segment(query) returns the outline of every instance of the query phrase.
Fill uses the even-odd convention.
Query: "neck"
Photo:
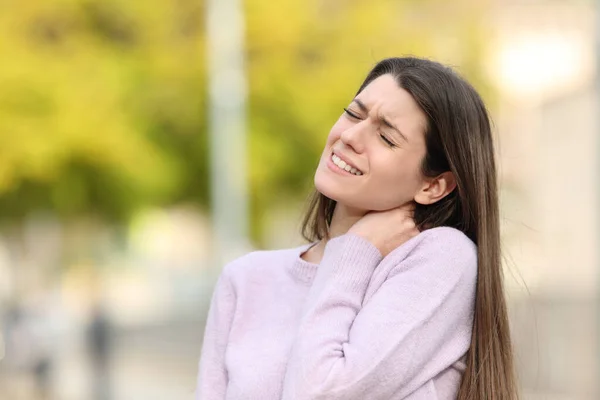
[[[350,228],[367,213],[366,211],[346,206],[338,202],[334,210],[329,231],[329,240],[347,233]],[[318,264],[322,258],[328,239],[324,238],[307,252],[306,254],[302,257],[308,261]]]
[[[368,212],[366,211],[349,207],[339,203],[337,203],[336,207],[335,207],[330,227],[330,239],[347,233],[350,228]]]

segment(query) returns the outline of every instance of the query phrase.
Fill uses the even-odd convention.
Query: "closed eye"
[[[381,139],[390,147],[396,147],[396,144],[395,144],[388,139],[382,134],[380,134]]]
[[[361,118],[356,114],[350,110],[346,108],[344,108],[345,113],[350,117],[354,119],[360,120]]]

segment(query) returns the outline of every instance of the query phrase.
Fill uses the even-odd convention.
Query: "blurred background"
[[[298,228],[326,134],[375,62],[386,56],[421,55],[452,65],[475,85],[490,107],[494,120],[501,177],[502,229],[509,300],[519,376],[525,399],[600,399],[599,272],[599,166],[598,3],[593,1],[443,0],[150,0],[0,0],[0,400],[111,400],[192,399],[205,318],[215,280],[224,263],[252,249],[290,247],[302,243]]]

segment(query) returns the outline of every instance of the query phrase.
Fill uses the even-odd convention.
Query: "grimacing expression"
[[[421,172],[421,163],[426,153],[425,134],[427,123],[426,116],[410,94],[399,86],[392,75],[386,74],[375,79],[362,90],[345,109],[343,113],[331,129],[314,178],[316,189],[324,195],[348,207],[366,211],[380,211],[392,209],[412,201],[425,182]]]

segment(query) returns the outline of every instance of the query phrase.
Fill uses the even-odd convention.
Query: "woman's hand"
[[[413,218],[414,208],[414,204],[407,204],[394,209],[383,211],[373,211],[369,212],[353,225],[348,232],[361,236],[373,244],[379,250],[383,257],[387,256],[389,253],[419,233]]]

